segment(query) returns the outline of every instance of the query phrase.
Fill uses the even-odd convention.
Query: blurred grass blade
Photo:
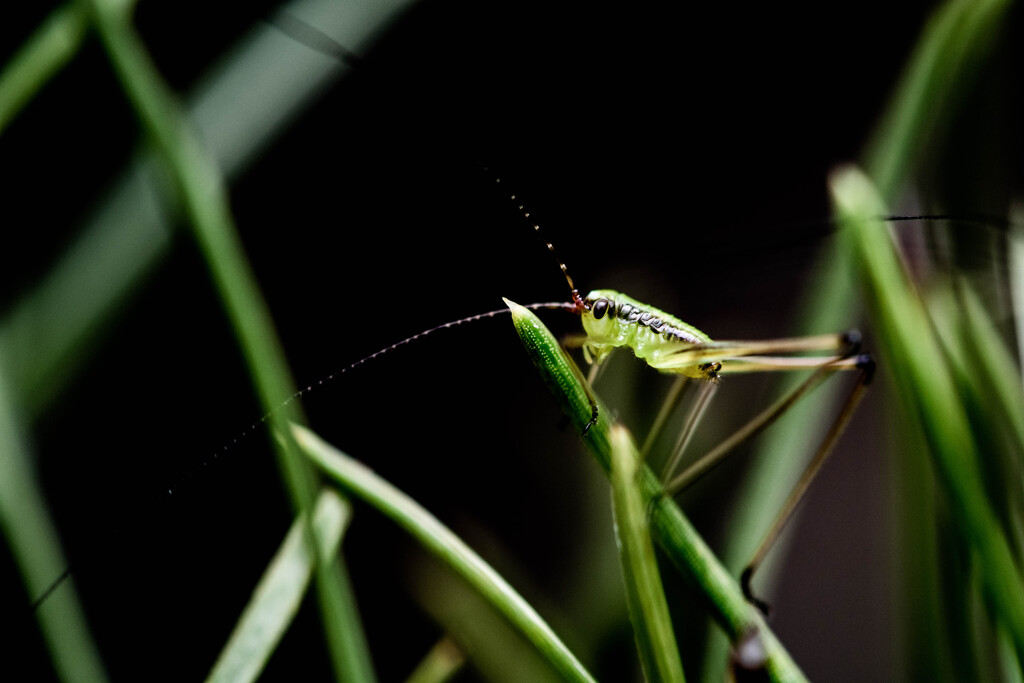
[[[986,492],[1016,555],[1020,556],[1024,543],[1024,473],[1022,466],[1024,451],[1024,399],[1018,367],[969,281],[962,277],[950,287],[942,288],[930,297],[928,310],[952,366],[969,421],[975,431],[979,452],[986,454],[978,461]]]
[[[207,678],[212,683],[244,683],[256,680],[297,613],[312,576],[317,556],[328,562],[336,556],[345,529],[351,519],[351,506],[332,490],[325,488],[321,492],[314,509],[313,528],[318,542],[317,555],[305,541],[304,520],[296,520],[261,578],[222,652]]]
[[[1011,208],[1010,217],[1011,228],[1007,237],[1008,241],[1007,267],[1009,274],[1009,285],[1012,311],[1014,320],[1017,344],[1017,350],[1016,357],[1019,368],[1018,375],[1024,377],[1020,371],[1021,366],[1024,366],[1024,206],[1016,205]]]
[[[931,16],[900,79],[893,90],[894,95],[866,150],[865,167],[875,180],[884,199],[892,200],[900,186],[906,183],[927,144],[952,120],[957,108],[953,104],[971,81],[969,77],[981,64],[994,44],[994,37],[1012,4],[1009,0],[952,0],[945,3]]]
[[[92,4],[94,22],[113,66],[150,140],[155,144],[165,168],[169,171],[195,239],[205,258],[221,298],[234,327],[265,411],[271,412],[281,397],[294,393],[281,348],[253,274],[245,258],[230,211],[224,180],[217,165],[186,118],[175,97],[163,82],[134,28],[123,3],[116,0],[95,0]],[[296,510],[304,512],[310,511],[314,493],[313,479],[300,458],[284,449],[281,454],[281,464]],[[282,411],[272,411],[270,421],[284,434],[288,418],[298,418],[291,406]]]
[[[169,250],[172,225],[181,213],[177,198],[167,184],[151,148],[146,148],[90,219],[45,280],[0,321],[0,340],[11,389],[32,416],[40,413],[73,378],[107,323],[125,310],[124,304]],[[269,23],[259,25],[213,69],[188,102],[188,116],[228,178],[241,172],[336,79],[348,72],[350,67],[300,44]],[[339,3],[332,0],[300,0],[282,6],[281,13],[301,18],[355,51],[367,50],[379,33],[413,1],[391,0],[369,3]]]
[[[79,2],[69,2],[54,10],[6,65],[0,76],[0,136],[23,108],[54,75],[78,53],[87,25],[87,12],[84,4]]]
[[[449,636],[445,636],[435,644],[406,681],[406,683],[444,683],[457,673],[463,666],[465,662],[465,656],[460,648]]]
[[[8,392],[5,374],[0,370],[0,524],[22,575],[24,583],[32,598],[42,595],[54,577],[60,575],[67,565],[57,535],[36,480],[28,445]],[[93,643],[72,582],[69,578],[35,612],[57,674],[65,681],[104,681],[106,677],[101,659]],[[26,608],[23,618],[27,626],[31,617]]]
[[[30,415],[38,415],[73,377],[109,320],[125,310],[123,305],[166,252],[170,242],[170,225],[180,210],[152,153],[147,149],[109,197],[44,281],[0,321],[0,344],[3,368],[10,376],[11,393]],[[205,141],[215,149],[220,168],[236,174],[316,97],[323,88],[348,69],[334,59],[315,53],[266,23],[255,29],[199,89],[190,112]],[[65,9],[57,10],[26,45],[21,56],[5,70],[0,91],[1,128],[77,48],[88,14],[87,3],[69,3]],[[363,50],[410,0],[394,0],[372,4],[341,4],[323,0],[302,0],[282,8],[317,25],[354,49]],[[36,539],[27,551],[40,551],[49,546],[46,534],[35,534],[32,522],[38,515],[21,514],[7,521],[8,537],[21,533],[15,526],[26,525],[24,533]],[[25,577],[35,596],[66,568],[65,562],[41,563],[24,560],[45,576]],[[63,613],[74,591],[70,579],[38,611],[44,622],[53,613]],[[338,592],[340,569],[333,565],[329,576],[317,579],[326,591]],[[41,498],[30,482],[9,500]],[[86,654],[74,657],[86,678],[93,658]],[[73,614],[56,619],[70,629],[82,619]],[[353,631],[332,619],[328,630]],[[12,541],[17,554],[27,549]]]
[[[524,680],[533,683],[560,683],[566,678],[556,670],[531,642],[521,636],[519,630],[472,585],[432,556],[424,554],[413,557],[410,567],[410,593],[415,603],[442,631],[450,635],[467,658],[471,670],[488,683],[519,683]],[[552,611],[552,619],[559,618]],[[574,627],[574,636],[579,634]]]
[[[863,154],[865,168],[876,181],[881,195],[889,203],[908,188],[926,150],[934,148],[959,110],[959,98],[995,43],[994,39],[1012,4],[1007,0],[951,0],[942,4],[929,19],[892,93],[890,101]],[[735,497],[745,502],[735,510],[721,556],[727,567],[737,571],[750,559],[766,529],[772,510],[777,510],[813,452],[813,444],[820,441],[828,412],[840,401],[838,387],[824,386],[819,391],[818,400],[793,407],[792,415],[765,434]],[[858,305],[851,277],[851,265],[845,253],[833,248],[823,251],[817,272],[808,280],[815,283],[799,306],[799,317],[792,327],[792,334],[811,334],[845,329],[855,322]],[[924,544],[932,500],[927,497],[927,484],[917,476],[921,463],[916,460],[915,449],[903,449],[900,478],[905,484],[896,504],[907,511],[903,524],[910,532],[910,542]],[[920,547],[905,554],[905,566],[915,566],[908,580],[936,586],[933,563],[921,562],[929,549]],[[915,629],[934,630],[939,622],[923,614],[930,599],[933,608],[940,599],[931,591],[914,598],[909,616],[919,622]],[[920,673],[948,654],[948,648],[933,638],[926,638],[913,669]],[[724,646],[712,635],[704,678],[718,680],[723,677]],[[760,570],[762,584],[771,584],[772,562]],[[781,554],[784,540],[772,551],[777,559]],[[867,41],[857,48],[872,51]],[[793,384],[783,383],[781,393]],[[917,593],[921,585],[906,590]]]
[[[974,381],[978,395],[986,397],[986,406],[993,411],[993,416],[1002,421],[1013,440],[1018,454],[1024,453],[1024,390],[1021,382],[1020,367],[1011,355],[1006,344],[997,331],[980,298],[968,282],[964,281],[957,287],[965,322],[959,327],[964,334],[973,372],[965,373],[966,379]]]
[[[986,497],[979,465],[980,456],[960,392],[926,315],[902,269],[884,223],[873,217],[885,215],[886,207],[866,176],[853,167],[839,168],[829,180],[837,217],[864,273],[866,296],[876,323],[883,359],[906,410],[920,421],[940,480],[945,488],[958,528],[976,552],[984,593],[995,618],[1004,625],[1020,660],[1024,654],[1024,585],[1007,539]]]
[[[639,455],[627,429],[616,422],[611,429],[611,464],[610,475],[616,534],[630,614],[640,658],[648,681],[685,681],[684,674],[652,542],[648,521],[648,512],[639,484]]]
[[[466,580],[500,612],[538,651],[563,678],[574,681],[593,681],[592,677],[534,609],[489,565],[449,529],[416,502],[358,462],[325,442],[307,428],[293,425],[295,438],[308,457],[347,492],[365,501],[407,531],[429,551]]]
[[[800,681],[806,679],[789,654],[767,626],[757,609],[746,601],[737,582],[721,564],[683,514],[676,503],[663,494],[660,482],[646,465],[640,471],[639,484],[645,506],[650,510],[652,535],[675,566],[697,586],[709,603],[714,616],[735,647],[760,635],[765,651],[764,668],[772,681]],[[592,410],[588,393],[578,370],[551,333],[531,311],[508,300],[515,328],[530,357],[573,425],[580,433],[591,418]],[[598,398],[599,418],[583,440],[606,474],[610,472],[611,454],[609,412]]]
[[[182,109],[157,72],[122,3],[117,0],[95,0],[91,3],[93,20],[113,66],[135,111],[174,181],[189,224],[205,258],[248,365],[263,409],[282,440],[275,443],[279,468],[294,509],[309,521],[315,497],[315,476],[293,442],[287,420],[301,418],[297,405],[279,406],[280,397],[294,394],[294,387],[271,319],[243,250],[232,219],[223,178],[218,167],[187,120]],[[340,561],[315,565],[321,616],[335,673],[340,680],[369,681],[375,679],[354,601],[349,593],[344,569]],[[308,543],[315,545],[312,529],[306,528]]]
[[[1024,683],[1024,667],[1010,641],[1006,636],[1005,630],[1001,629],[997,629],[997,634],[999,653],[999,657],[1002,668],[1000,672],[1005,683]]]

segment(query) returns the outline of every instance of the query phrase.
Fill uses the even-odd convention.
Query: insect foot
[[[747,601],[754,605],[761,613],[767,617],[770,613],[771,607],[767,602],[757,598],[753,593],[750,584],[755,567],[752,565],[746,568],[741,575],[741,580],[740,580],[742,592]]]

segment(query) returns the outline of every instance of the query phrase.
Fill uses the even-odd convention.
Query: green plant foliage
[[[1024,283],[1021,233],[975,218],[1013,216],[1019,158],[1017,24],[1010,2],[963,0],[852,13],[847,7],[632,6],[557,10],[548,2],[353,3],[315,0],[216,7],[120,0],[12,6],[0,22],[0,166],[4,180],[0,282],[0,523],[9,552],[0,566],[6,638],[0,677],[39,680],[219,679],[386,680],[547,680],[682,679],[723,680],[730,662],[763,663],[773,680],[1022,680],[1024,653],[1024,400],[1020,364]],[[612,287],[678,315],[718,339],[758,339],[861,329],[880,366],[875,383],[795,520],[758,575],[758,589],[776,609],[771,625],[742,597],[737,578],[835,412],[840,388],[827,381],[728,463],[672,501],[615,424],[666,434],[642,449],[653,467],[688,406],[670,410],[657,374],[619,353],[591,389],[544,323],[513,306],[520,343],[500,316],[443,329],[380,357],[373,353],[419,331],[499,307],[501,295],[539,302],[565,295],[561,275],[478,166],[483,161],[522,195],[582,287]],[[694,438],[694,451],[718,443],[786,387],[726,377]],[[548,311],[543,322],[559,334],[580,332],[572,316]],[[881,224],[888,212],[974,218]],[[386,513],[358,509],[339,551],[350,493]],[[522,353],[524,343],[557,401],[550,401]],[[581,440],[596,391],[602,419]],[[324,504],[331,508],[330,533],[316,533]],[[821,229],[832,200],[834,235]],[[373,468],[334,453],[329,441]],[[556,402],[570,420],[559,430]]]
[[[640,487],[639,455],[627,430],[620,425],[614,425],[611,436],[611,459],[610,478],[617,536],[623,569],[623,574],[637,645],[647,679],[663,681],[681,681],[685,680],[653,545],[651,541],[648,512]]]

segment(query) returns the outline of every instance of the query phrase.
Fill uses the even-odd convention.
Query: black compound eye
[[[592,312],[595,318],[596,319],[600,319],[605,316],[608,311],[610,303],[607,299],[602,298],[595,302],[592,307]]]

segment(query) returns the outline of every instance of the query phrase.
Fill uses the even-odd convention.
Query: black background
[[[230,189],[237,226],[271,308],[298,383],[310,383],[384,346],[434,325],[500,307],[502,295],[523,302],[564,299],[568,292],[557,268],[492,180],[495,173],[526,200],[582,288],[614,287],[679,315],[718,338],[783,336],[819,245],[829,236],[824,176],[834,164],[856,159],[930,10],[926,2],[898,8],[718,9],[657,3],[551,9],[551,2],[424,2],[403,18]],[[39,467],[96,638],[113,678],[193,680],[205,674],[290,518],[263,433],[246,439],[214,464],[209,456],[260,416],[237,349],[197,251],[183,229],[166,259],[96,345],[66,394],[34,424]],[[593,470],[502,319],[443,332],[387,356],[308,396],[304,403],[321,433],[408,491],[465,537],[523,573],[526,596],[556,601],[584,538],[588,511],[608,507]],[[5,211],[0,303],[8,307],[37,282],[136,148],[140,133],[95,38],[0,138]],[[778,634],[812,678],[885,678],[893,672],[890,591],[884,575],[886,522],[868,504],[886,484],[876,445],[841,451],[807,504],[819,512],[798,531],[797,552],[776,595]],[[415,549],[370,511],[360,509],[345,545],[381,680],[403,678],[442,632],[410,598]],[[923,164],[943,186],[983,169],[993,181],[969,183],[980,191],[946,202],[942,210],[1001,214],[1019,171],[1019,142],[1010,126],[1018,83],[1005,53],[968,98],[975,105],[954,128],[965,136]],[[173,88],[182,93],[238,38],[268,17],[272,7],[145,2],[135,16],[155,61]],[[316,677],[329,669],[309,604],[266,675]],[[5,621],[25,628],[28,646],[9,649],[39,679],[51,674],[9,556],[3,556]],[[0,56],[7,57],[45,13],[3,18]],[[619,680],[631,664],[616,660],[622,638],[588,663],[602,680]],[[880,400],[858,418],[869,437],[883,407]],[[555,315],[554,328],[573,327]]]

